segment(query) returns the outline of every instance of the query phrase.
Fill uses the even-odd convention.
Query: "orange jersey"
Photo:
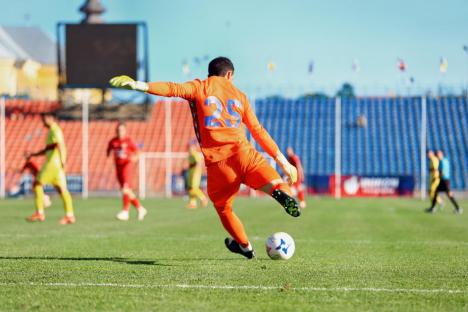
[[[198,79],[184,83],[160,82],[149,83],[148,93],[169,97],[180,97],[189,101],[193,117],[194,129],[207,165],[226,159],[237,153],[250,145],[246,137],[244,125],[248,128],[253,137],[270,156],[275,157],[279,151],[278,147],[266,130],[261,125],[252,109],[246,96],[229,81],[225,77],[212,76],[203,81]]]

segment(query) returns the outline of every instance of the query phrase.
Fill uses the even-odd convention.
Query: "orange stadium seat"
[[[14,173],[24,162],[23,155],[25,151],[36,151],[44,146],[46,132],[42,126],[39,113],[49,111],[54,111],[59,108],[59,104],[55,102],[20,100],[7,100],[6,105],[7,110],[6,131],[6,155],[7,171],[6,176],[7,188],[18,182],[19,176]],[[115,134],[115,122],[107,121],[90,121],[89,126],[89,191],[96,192],[116,191],[118,187],[115,177],[112,159],[107,159],[106,154],[107,143]],[[165,102],[160,101],[154,105],[150,117],[145,121],[128,121],[127,126],[129,134],[137,143],[143,152],[165,152]],[[172,111],[172,152],[183,152],[187,150],[187,144],[194,136],[190,111],[185,102],[173,101],[171,105]],[[68,151],[67,172],[70,175],[82,173],[82,123],[78,121],[60,121]],[[161,189],[165,184],[164,162],[149,162],[147,168],[147,185]],[[175,173],[181,171],[183,161],[174,161],[173,169]],[[133,184],[137,188],[138,176],[134,176]],[[136,167],[134,172],[138,172]]]

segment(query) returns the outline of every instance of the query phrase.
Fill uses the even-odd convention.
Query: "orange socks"
[[[280,190],[291,196],[292,193],[290,188],[288,184],[284,183],[281,183],[274,185],[270,192],[271,195],[274,191],[279,189]]]
[[[224,207],[220,208],[216,207],[216,209],[223,225],[226,230],[236,242],[237,242],[244,248],[249,246],[249,241],[245,232],[243,225],[238,217],[234,213],[230,207]]]

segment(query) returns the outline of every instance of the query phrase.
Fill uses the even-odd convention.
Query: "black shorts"
[[[450,192],[450,180],[445,179],[441,179],[439,184],[437,188],[437,192]]]

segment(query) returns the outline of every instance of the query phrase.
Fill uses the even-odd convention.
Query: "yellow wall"
[[[57,100],[57,94],[58,78],[57,67],[54,65],[43,65],[40,69],[38,73],[37,84],[38,87],[41,91],[42,98],[49,100]]]
[[[18,62],[13,59],[0,59],[0,94],[6,94],[10,96],[28,95],[31,99],[44,100],[49,100],[53,101],[58,99],[58,74],[56,65],[42,65],[32,60]],[[102,100],[102,95],[101,90],[95,89],[69,89],[65,91],[64,104],[72,104],[81,103],[85,97],[89,99],[90,104],[99,104]],[[108,102],[112,96],[109,90],[105,93],[105,98]]]
[[[6,94],[11,96],[16,95],[16,92],[17,72],[15,68],[15,60],[11,59],[0,59],[0,94]]]
[[[32,99],[51,100],[57,100],[57,88],[58,80],[57,69],[55,65],[42,65],[32,60],[28,60],[19,62],[12,59],[0,59],[0,94],[6,94],[10,96],[27,95]]]
[[[17,78],[17,88],[16,92],[18,95],[22,95],[26,94],[30,96],[30,97],[34,99],[38,98],[40,91],[38,89],[36,84],[38,76],[38,72],[41,66],[40,64],[34,61],[30,60],[25,60],[27,61],[16,62]]]

